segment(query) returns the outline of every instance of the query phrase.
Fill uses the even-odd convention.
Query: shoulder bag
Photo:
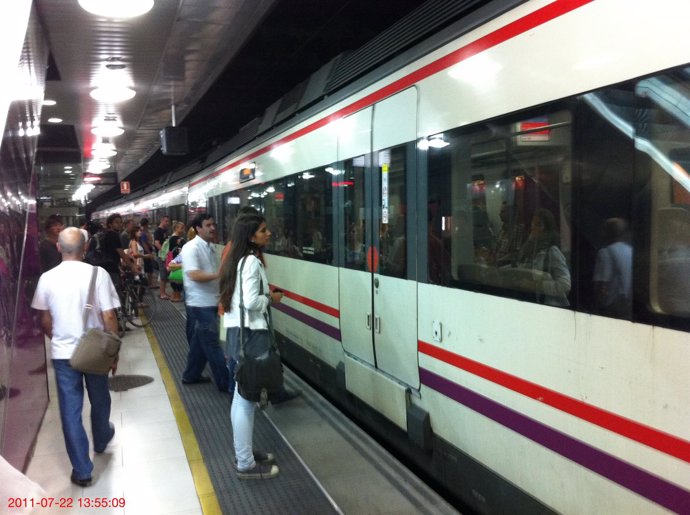
[[[76,370],[84,373],[102,375],[107,375],[112,367],[113,363],[117,360],[121,344],[121,340],[118,336],[97,328],[87,329],[87,322],[94,305],[95,284],[98,269],[93,267],[87,300],[83,313],[83,333],[70,360],[70,366]]]
[[[270,311],[265,314],[268,330],[244,330],[245,312],[242,288],[242,271],[246,260],[245,256],[240,267],[239,281],[240,287],[240,348],[238,365],[235,372],[238,391],[243,398],[253,402],[258,402],[262,408],[283,388],[283,371],[279,352],[275,342],[270,315]],[[263,294],[263,281],[260,281],[260,294]]]

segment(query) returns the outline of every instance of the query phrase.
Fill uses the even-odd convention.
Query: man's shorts
[[[169,274],[167,269],[163,260],[157,259],[159,267],[159,279],[165,281],[167,281],[168,277]]]

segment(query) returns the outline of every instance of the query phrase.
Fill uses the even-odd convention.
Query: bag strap
[[[92,273],[88,292],[87,296],[87,300],[83,312],[83,332],[86,333],[87,329],[87,322],[90,314],[93,310],[95,285],[97,274],[97,267],[93,265],[93,269]]]
[[[244,311],[243,293],[242,286],[242,273],[244,266],[246,262],[247,256],[243,256],[239,272],[239,296],[240,318],[240,352],[239,354],[240,360],[244,358],[245,352],[245,347],[243,334],[244,332]]]

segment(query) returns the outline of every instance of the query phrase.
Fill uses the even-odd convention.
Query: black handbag
[[[270,311],[264,315],[266,319],[268,329],[245,331],[244,324],[245,310],[243,301],[242,282],[242,271],[246,260],[245,256],[240,267],[239,281],[240,287],[240,347],[238,364],[235,370],[235,377],[239,394],[245,399],[254,402],[258,402],[263,409],[270,399],[283,389],[283,372],[280,354],[275,341],[270,315]],[[263,294],[263,281],[260,281],[260,294]]]
[[[94,301],[94,291],[97,272],[97,266],[93,268],[86,304],[83,311],[83,328],[84,332],[69,362],[71,367],[83,373],[106,375],[110,372],[113,364],[118,358],[121,342],[118,336],[97,328],[87,329],[87,322],[89,315],[93,309]]]

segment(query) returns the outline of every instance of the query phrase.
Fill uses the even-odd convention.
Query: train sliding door
[[[344,161],[343,211],[345,236],[345,262],[340,281],[341,320],[345,321],[341,328],[344,349],[349,354],[383,372],[388,376],[415,389],[419,387],[417,355],[416,224],[415,202],[414,145],[416,130],[416,90],[409,89],[353,116],[348,122],[361,130],[356,131],[362,138],[368,123],[368,152]]]

